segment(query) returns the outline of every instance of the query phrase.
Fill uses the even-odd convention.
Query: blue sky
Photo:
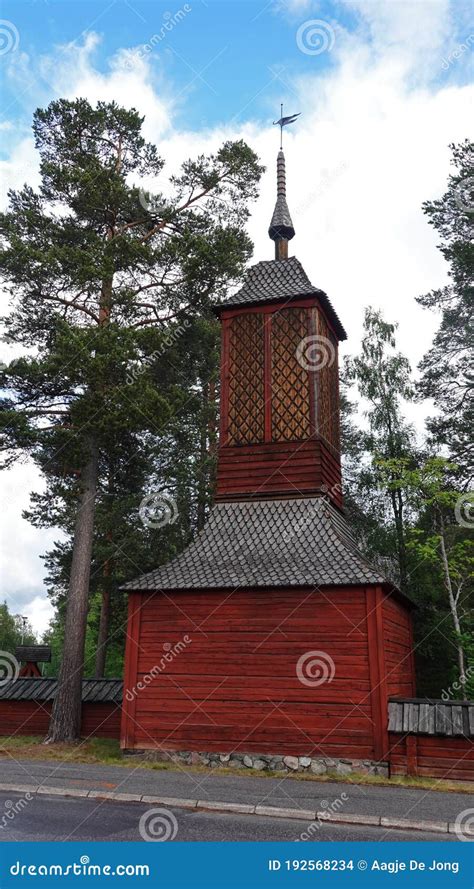
[[[165,163],[163,177],[177,171],[183,159],[216,150],[225,139],[245,138],[267,168],[248,223],[256,260],[274,257],[267,231],[275,199],[275,163],[279,136],[272,124],[283,100],[286,112],[302,112],[301,119],[285,132],[288,199],[296,231],[290,252],[299,258],[314,285],[326,290],[349,335],[343,353],[358,351],[366,305],[381,309],[388,320],[398,322],[398,344],[415,369],[432,340],[439,318],[419,306],[415,297],[447,283],[447,267],[421,208],[424,201],[442,196],[450,170],[450,143],[465,140],[473,116],[472,59],[474,28],[470,23],[472,4],[461,0],[229,0],[152,1],[134,0],[6,0],[0,14],[0,64],[2,87],[0,114],[0,206],[7,204],[7,189],[39,184],[38,159],[30,132],[33,110],[59,97],[114,101],[144,114],[144,137],[156,143]],[[0,532],[5,550],[0,597],[5,596],[13,611],[29,615],[38,631],[45,630],[51,611],[44,589],[42,555],[58,535],[55,530],[35,530],[22,517],[31,492],[44,484],[33,464],[24,464],[0,475]],[[426,405],[411,405],[406,412],[422,434]],[[17,357],[13,347],[0,342],[0,361]],[[164,187],[145,178],[138,184],[152,190]],[[0,314],[8,311],[8,300],[0,294]],[[145,492],[137,492],[137,506]]]
[[[106,72],[115,53],[122,49],[143,47],[169,23],[160,42],[156,41],[149,55],[155,83],[176,96],[176,123],[187,128],[198,129],[233,120],[258,119],[264,125],[277,114],[280,101],[284,101],[288,109],[294,110],[297,93],[295,82],[299,77],[324,75],[335,63],[331,52],[302,53],[297,41],[298,27],[316,19],[331,28],[336,39],[357,34],[377,51],[374,36],[358,2],[307,2],[300,0],[195,0],[187,4],[174,0],[80,0],[6,0],[1,16],[16,27],[19,35],[19,51],[37,62],[29,84],[20,95],[15,82],[3,82],[3,115],[29,120],[39,94],[52,97],[54,91],[44,74],[39,73],[39,59],[53,51],[68,53],[70,44],[81,44],[86,34],[95,32],[101,41],[94,54],[98,71]],[[468,25],[471,3],[457,0],[446,20],[450,24],[445,43],[446,53],[455,50],[469,32]],[[463,83],[469,78],[469,56],[467,52],[455,65],[445,69],[441,63],[433,66],[427,79],[432,84],[444,81]],[[432,5],[426,0],[405,4],[399,0],[387,0],[395,7],[411,6],[414,18],[419,10],[422,15]],[[368,7],[377,3],[383,7],[383,0],[369,0]],[[179,10],[186,13],[180,20],[173,20]]]

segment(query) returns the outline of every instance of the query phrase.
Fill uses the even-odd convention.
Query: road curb
[[[44,785],[19,785],[0,783],[0,791],[43,796],[49,795],[87,799],[108,800],[120,802],[138,802],[186,809],[290,819],[322,823],[350,824],[362,826],[376,826],[399,830],[409,830],[448,834],[454,832],[454,824],[443,821],[406,819],[337,812],[333,813],[304,810],[212,800],[197,800],[120,792],[51,787]]]

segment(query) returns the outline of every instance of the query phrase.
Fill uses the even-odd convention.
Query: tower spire
[[[280,149],[277,158],[277,198],[268,233],[270,238],[275,242],[275,260],[284,260],[288,258],[288,241],[294,237],[295,232],[286,199],[286,180],[285,157],[282,148],[282,139],[283,127],[295,121],[299,114],[283,117],[283,104],[281,104],[281,119],[273,123],[280,126]]]

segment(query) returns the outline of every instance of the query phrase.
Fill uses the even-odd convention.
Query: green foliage
[[[3,444],[6,464],[28,453],[35,461],[48,481],[45,493],[34,493],[26,515],[37,527],[60,527],[67,535],[47,556],[48,584],[58,612],[50,637],[59,651],[70,574],[82,473],[92,452],[98,451],[98,473],[86,657],[88,671],[97,637],[100,601],[105,583],[111,592],[110,665],[118,672],[123,649],[126,598],[118,591],[121,583],[177,553],[188,541],[208,505],[212,475],[212,417],[215,411],[215,395],[208,386],[217,368],[216,325],[210,306],[239,277],[252,251],[244,227],[262,170],[253,151],[243,142],[227,142],[214,154],[185,161],[179,173],[162,182],[163,164],[155,146],[143,140],[141,116],[114,103],[60,100],[35,113],[33,129],[40,158],[41,184],[37,192],[27,186],[9,193],[9,209],[0,216],[0,269],[14,309],[5,320],[8,341],[23,346],[23,353],[1,373]],[[139,514],[140,502],[151,489],[177,500],[179,519],[161,531],[144,527]],[[156,176],[157,190],[146,196],[139,187],[141,175]]]
[[[396,460],[410,455],[414,458],[415,448],[413,431],[403,418],[402,403],[414,398],[409,361],[396,350],[395,332],[398,325],[384,321],[381,312],[367,307],[365,314],[364,333],[359,356],[345,358],[345,384],[356,384],[359,394],[370,405],[365,413],[369,429],[360,431],[356,478],[352,487],[354,499],[363,502],[367,514],[369,503],[372,522],[365,522],[366,530],[372,540],[371,548],[391,562],[386,568],[405,592],[408,586],[405,532],[405,505],[402,490],[392,485],[389,475],[381,470],[382,461]],[[388,535],[380,530],[390,524],[393,518],[393,533]]]
[[[467,140],[458,145],[452,145],[452,161],[455,171],[449,178],[447,191],[440,199],[425,202],[423,210],[442,240],[439,247],[449,266],[450,281],[448,285],[418,298],[418,302],[425,307],[437,311],[442,317],[432,346],[421,362],[422,377],[419,386],[422,396],[432,399],[439,412],[429,420],[428,427],[435,445],[445,447],[457,466],[458,479],[467,485],[472,478],[474,453],[472,437],[472,429],[474,425],[472,364],[474,335],[473,326],[474,214],[474,143]]]
[[[23,644],[34,644],[37,640],[29,622],[25,623],[20,615],[16,614],[12,614],[9,610],[6,601],[0,605],[0,651],[4,651],[13,654],[17,646]]]

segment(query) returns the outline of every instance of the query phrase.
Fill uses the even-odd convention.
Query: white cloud
[[[436,246],[437,237],[421,211],[422,201],[442,195],[449,170],[449,143],[466,137],[468,87],[454,85],[442,86],[436,83],[446,46],[453,45],[448,0],[422,3],[350,1],[343,4],[361,17],[355,34],[339,29],[328,69],[308,58],[308,74],[282,88],[291,98],[292,110],[304,110],[300,121],[285,132],[289,204],[297,233],[290,250],[302,261],[313,284],[326,290],[349,333],[349,340],[343,351],[357,351],[362,328],[363,309],[368,304],[382,308],[388,319],[400,321],[399,344],[415,366],[428,347],[438,320],[416,304],[415,297],[446,282],[447,267]],[[257,205],[252,209],[249,231],[255,243],[255,260],[272,257],[274,248],[266,234],[275,198],[276,132],[251,119],[252,105],[247,109],[248,121],[202,132],[181,131],[172,125],[181,96],[175,97],[164,86],[162,72],[153,53],[144,58],[128,47],[114,55],[105,74],[94,66],[97,38],[89,36],[83,45],[72,45],[41,60],[40,66],[55,95],[84,96],[92,101],[113,99],[146,115],[145,136],[157,143],[169,170],[175,170],[180,161],[201,151],[214,149],[226,138],[245,137],[268,166]],[[8,509],[3,538],[9,555],[4,584],[29,610],[38,627],[45,619],[40,591],[43,568],[38,556],[50,545],[53,534],[32,529],[19,515],[27,503],[27,491],[39,485],[33,468],[28,468],[26,477],[16,470],[6,478]],[[30,138],[21,134],[2,170],[10,184],[20,185],[25,177],[37,182],[37,163]],[[32,67],[24,59],[15,76],[31,82]],[[293,0],[291,12],[312,12],[317,6]]]

